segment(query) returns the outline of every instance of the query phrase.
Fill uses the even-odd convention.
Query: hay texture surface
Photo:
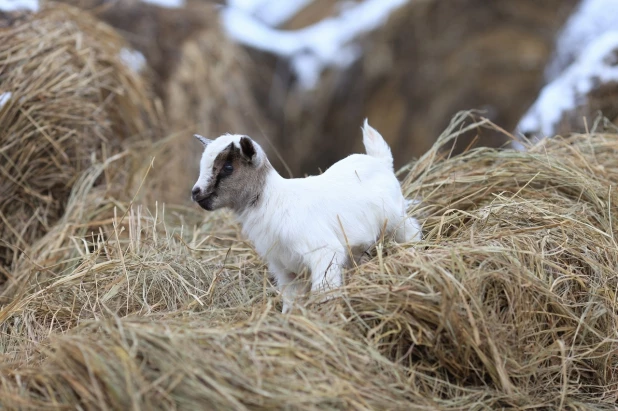
[[[0,276],[0,283],[10,276],[8,270],[15,262],[15,257],[25,250],[61,217],[73,185],[81,173],[93,163],[120,151],[124,141],[132,138],[147,139],[159,130],[159,121],[148,85],[122,61],[120,52],[128,46],[111,28],[74,8],[50,3],[39,12],[11,20],[5,16],[6,27],[0,28]]]
[[[465,124],[466,115],[459,115],[431,151],[405,171],[403,186],[406,196],[423,200],[411,211],[422,220],[425,239],[417,246],[393,244],[387,237],[377,243],[368,262],[347,271],[344,296],[319,305],[310,299],[287,316],[280,314],[281,302],[269,282],[265,267],[244,240],[228,212],[203,213],[189,209],[133,208],[106,198],[71,204],[65,220],[37,243],[41,259],[23,262],[13,276],[20,282],[3,293],[1,348],[4,361],[0,373],[0,394],[6,409],[246,409],[380,409],[408,410],[563,409],[578,410],[615,409],[618,398],[617,228],[618,134],[594,134],[547,140],[525,153],[479,148],[451,158],[440,154],[456,137],[489,123]],[[85,178],[79,185],[82,198],[92,198],[91,184]]]

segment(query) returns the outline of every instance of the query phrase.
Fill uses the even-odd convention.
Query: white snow
[[[185,0],[142,0],[142,2],[165,8],[179,8],[184,7],[185,3]]]
[[[567,21],[561,30],[556,43],[555,55],[546,70],[546,77],[550,81],[556,78],[598,37],[606,32],[618,30],[618,1],[614,0],[582,0],[579,5]]]
[[[616,58],[618,51],[618,0],[582,0],[560,31],[556,43],[555,53],[545,71],[547,84],[541,91],[536,101],[520,121],[516,133],[527,133],[533,141],[555,134],[557,124],[565,113],[586,103],[586,95],[600,84],[618,81],[618,63]],[[513,143],[515,149],[525,149],[520,143]]]
[[[284,23],[306,6],[312,2],[312,0],[228,0],[227,4],[230,7],[252,16],[269,26],[274,27],[278,26]]]
[[[603,84],[611,82],[618,82],[618,31],[610,31],[593,40],[583,51],[579,58],[557,77],[543,88],[537,100],[521,120],[517,128],[520,133],[539,133],[543,135],[538,137],[555,135],[555,128],[564,113],[574,109],[585,101],[585,96],[599,84]]]
[[[12,96],[12,93],[10,92],[5,92],[0,94],[0,110],[7,103]]]
[[[146,60],[143,54],[135,50],[130,49],[126,48],[122,48],[120,52],[120,57],[124,64],[129,68],[138,74],[146,65]]]
[[[258,6],[253,2],[246,0],[234,0],[222,11],[221,18],[228,35],[239,43],[275,54],[289,59],[298,79],[299,85],[306,89],[314,88],[323,70],[328,67],[347,67],[361,55],[361,48],[353,42],[362,34],[372,31],[384,24],[392,12],[410,0],[367,0],[356,5],[344,8],[338,16],[327,18],[309,27],[294,31],[276,30],[250,13],[255,14]],[[262,0],[260,4],[267,4],[268,0]],[[305,0],[297,0],[296,5]]]
[[[20,11],[24,11],[22,10],[36,12],[39,10],[39,0],[0,0],[0,11],[7,12]]]

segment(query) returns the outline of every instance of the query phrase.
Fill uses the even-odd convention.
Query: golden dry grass
[[[118,34],[109,27],[77,9],[51,3],[36,14],[28,14],[14,21],[4,15],[8,27],[0,28],[0,93],[11,93],[11,97],[0,107],[0,283],[5,280],[18,255],[51,228],[61,216],[72,187],[80,173],[94,163],[120,152],[127,139],[147,140],[160,132],[160,120],[148,84],[123,63],[120,54],[126,44]]]
[[[5,409],[399,409],[573,409],[615,409],[618,393],[618,246],[615,240],[618,217],[616,202],[618,134],[592,134],[545,140],[525,153],[479,148],[451,158],[442,154],[457,136],[476,127],[493,126],[485,121],[466,126],[466,113],[459,114],[431,151],[404,171],[403,190],[409,198],[423,199],[412,212],[422,220],[425,239],[419,245],[396,245],[386,238],[376,244],[371,260],[347,272],[344,296],[321,305],[311,301],[288,316],[280,314],[280,300],[268,279],[266,268],[243,238],[228,212],[207,213],[191,208],[129,205],[95,189],[96,176],[115,163],[96,164],[76,185],[64,218],[32,247],[33,252],[14,269],[13,280],[2,292],[0,393]]]

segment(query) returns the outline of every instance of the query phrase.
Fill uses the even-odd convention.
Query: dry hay
[[[98,0],[62,0],[85,9],[114,27],[138,50],[143,53],[154,72],[153,82],[156,91],[163,101],[169,122],[169,130],[176,138],[172,139],[162,155],[166,159],[164,164],[159,162],[153,173],[154,180],[167,180],[170,184],[162,184],[156,188],[160,193],[159,200],[176,203],[190,201],[190,191],[199,173],[199,162],[195,161],[196,152],[201,151],[201,145],[195,140],[186,137],[196,133],[212,138],[231,131],[254,136],[271,155],[270,146],[262,137],[269,134],[270,127],[254,94],[250,80],[264,83],[267,79],[259,79],[255,63],[242,48],[230,40],[224,33],[220,25],[218,11],[210,1],[189,1],[184,7],[168,9],[134,0],[117,2]]]
[[[11,306],[0,317],[3,327],[19,326],[29,337],[29,344],[39,344],[51,330],[58,331],[71,329],[85,320],[116,316],[148,315],[162,312],[184,311],[197,304],[201,307],[213,304],[215,309],[233,308],[250,303],[256,296],[245,289],[262,289],[263,281],[249,288],[250,283],[257,280],[250,276],[230,276],[228,269],[245,270],[247,264],[254,269],[261,266],[247,245],[238,244],[236,227],[223,223],[217,214],[204,221],[193,210],[156,204],[151,213],[116,199],[112,189],[104,193],[95,184],[107,170],[123,166],[124,157],[134,154],[129,151],[92,166],[73,187],[73,191],[61,220],[43,237],[32,245],[28,253],[13,269],[11,278],[0,296],[0,303]],[[22,312],[16,323],[4,322],[7,312]],[[4,348],[21,344],[8,339]],[[183,225],[193,228],[188,239]],[[215,278],[217,287],[208,289]],[[226,254],[221,258],[222,249]]]
[[[116,224],[98,218],[111,201],[79,202],[54,234],[40,240],[41,259],[20,266],[21,283],[2,295],[8,303],[1,309],[3,366],[0,370],[0,392],[7,409],[57,408],[108,409],[500,409],[614,409],[618,398],[618,280],[615,274],[618,264],[616,195],[618,140],[617,134],[578,135],[544,141],[526,153],[479,148],[448,159],[440,156],[442,146],[487,122],[465,126],[462,113],[428,154],[408,169],[403,186],[408,197],[424,199],[414,211],[424,222],[425,241],[413,248],[380,240],[370,261],[349,271],[343,298],[320,305],[311,303],[287,316],[280,314],[280,301],[265,278],[265,268],[241,238],[228,213],[195,213],[189,209],[140,211],[117,202]],[[81,198],[89,198],[90,183],[84,179]]]
[[[110,28],[76,9],[61,5],[49,4],[38,13],[25,16],[0,31],[0,93],[12,93],[0,110],[0,281],[9,276],[8,267],[15,264],[15,257],[49,229],[61,216],[73,184],[94,159],[100,161],[119,151],[126,139],[148,139],[152,133],[160,132],[159,121],[149,86],[123,63],[120,54],[126,43]],[[116,176],[113,183],[118,187],[121,182]],[[106,177],[112,178],[113,170],[108,170]]]

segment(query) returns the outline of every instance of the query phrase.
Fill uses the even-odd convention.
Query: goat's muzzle
[[[193,201],[199,204],[201,208],[209,211],[213,211],[212,201],[215,196],[213,192],[207,193],[202,192],[200,188],[197,187],[192,190],[192,197]]]

